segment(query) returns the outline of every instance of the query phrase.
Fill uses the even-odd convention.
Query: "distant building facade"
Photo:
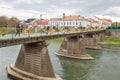
[[[40,27],[43,26],[41,27],[48,26],[48,20],[42,19],[37,19],[39,20],[35,20],[29,23],[31,25],[34,27]]]
[[[99,17],[89,18],[78,15],[73,15],[65,16],[65,15],[64,13],[62,18],[52,18],[48,21],[48,25],[52,27],[52,26],[63,27],[106,27],[111,25],[112,21],[104,18],[103,19],[97,18]]]
[[[80,17],[80,15],[71,15],[67,16],[63,15],[63,18],[51,18],[48,23],[49,26],[54,26],[67,27],[80,27],[81,26],[86,27],[87,25],[88,20],[84,19],[84,17]]]

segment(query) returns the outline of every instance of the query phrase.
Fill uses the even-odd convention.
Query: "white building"
[[[110,27],[111,24],[111,20],[106,19],[105,21],[105,19],[101,19],[97,17],[91,18],[86,18],[79,15],[73,15],[65,16],[65,15],[64,13],[62,18],[52,18],[48,21],[48,25],[52,27],[54,26],[61,27],[99,27],[108,26],[108,23]],[[104,25],[102,24],[105,23]]]
[[[87,27],[88,23],[88,20],[83,17],[80,17],[80,15],[72,15],[74,16],[71,15],[67,16],[63,15],[63,18],[51,18],[48,23],[49,26],[53,26],[64,27]]]

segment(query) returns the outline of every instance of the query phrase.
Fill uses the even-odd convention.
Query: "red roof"
[[[39,20],[36,22],[40,25],[48,25],[48,20]]]
[[[64,16],[66,17],[62,19],[66,20],[76,20],[80,19],[80,15],[72,15],[68,16]]]

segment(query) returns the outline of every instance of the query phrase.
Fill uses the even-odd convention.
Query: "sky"
[[[120,0],[0,0],[0,16],[15,17],[19,18],[20,19],[36,18],[40,18],[41,13],[42,14],[42,18],[46,19],[53,18],[58,17],[56,18],[62,17],[63,13],[65,13],[65,15],[74,15],[87,16],[89,17],[93,16],[97,16],[101,18],[105,18],[112,19],[112,21],[116,22],[116,21],[120,22]]]

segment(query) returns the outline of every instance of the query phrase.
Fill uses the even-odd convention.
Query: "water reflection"
[[[89,71],[89,70],[92,66],[93,63],[94,65],[94,61],[90,60],[92,61],[75,60],[71,59],[70,59],[59,57],[63,70],[63,79],[66,80],[86,80],[86,77]]]
[[[103,48],[103,50],[86,50],[86,54],[87,53],[91,55],[96,59],[92,60],[78,60],[65,58],[56,56],[54,53],[59,49],[61,42],[62,41],[50,41],[49,40],[50,44],[48,47],[49,53],[53,66],[55,72],[60,75],[63,79],[64,80],[119,80],[120,78],[120,60],[120,45],[101,45]],[[11,65],[9,64],[14,64],[20,49],[20,46],[12,46],[10,47],[0,48],[0,80],[10,80],[7,76],[6,70],[6,66]]]
[[[18,53],[20,49],[20,45],[16,45],[18,46],[13,46],[0,48],[0,80],[12,80],[8,78],[6,70],[6,67],[11,64],[14,64],[17,57]]]

